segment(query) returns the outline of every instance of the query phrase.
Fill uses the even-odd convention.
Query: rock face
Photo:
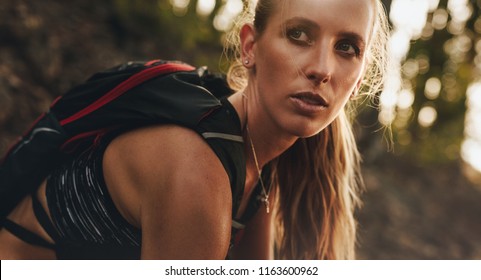
[[[17,1],[5,0],[0,2],[0,126],[1,132],[0,151],[5,151],[6,147],[15,137],[23,132],[31,121],[41,112],[47,110],[50,103],[54,98],[67,90],[73,85],[86,79],[91,73],[126,60],[129,55],[126,51],[119,48],[116,41],[114,27],[109,20],[109,14],[105,3],[110,1],[98,1],[93,5],[87,1],[71,1],[66,5],[60,1],[48,1],[41,3],[37,1]]]
[[[124,20],[119,9],[119,1],[108,0],[104,1],[74,0],[68,2],[57,0],[36,1],[14,0],[1,0],[0,5],[0,129],[2,133],[0,138],[0,153],[4,151],[17,135],[21,134],[38,115],[46,110],[53,99],[73,86],[87,79],[91,74],[131,60],[141,60],[157,58],[171,59],[173,58],[189,60],[191,56],[185,54],[179,44],[167,37],[157,33],[165,28],[153,25],[152,30],[147,30],[145,22],[137,25],[143,28],[135,28],[135,17]],[[157,1],[149,1],[144,4],[152,6]],[[211,44],[219,45],[218,41]]]

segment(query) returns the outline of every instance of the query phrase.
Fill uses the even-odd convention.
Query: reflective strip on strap
[[[50,133],[61,134],[59,131],[46,127],[35,128],[30,134],[30,137],[27,139],[22,140],[21,145],[20,143],[16,149],[10,154],[14,154],[16,153],[23,147],[31,142],[37,134],[42,133]]]
[[[232,141],[243,143],[244,142],[242,136],[237,135],[220,133],[210,132],[204,132],[206,133],[202,133],[202,135],[205,139],[214,138],[219,138]]]
[[[232,220],[232,226],[233,228],[241,230],[245,228],[245,225],[234,220]]]

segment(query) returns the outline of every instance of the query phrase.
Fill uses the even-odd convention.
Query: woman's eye
[[[297,43],[305,44],[306,45],[310,45],[312,44],[312,40],[309,37],[306,32],[300,29],[296,28],[287,31],[287,36],[292,40]]]
[[[360,51],[358,47],[351,43],[346,42],[342,42],[337,45],[337,49],[342,52],[348,55],[357,56],[360,54]]]

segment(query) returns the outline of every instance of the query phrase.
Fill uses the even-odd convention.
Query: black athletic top
[[[128,223],[117,210],[109,194],[103,177],[102,162],[104,152],[111,138],[98,141],[96,145],[84,151],[55,170],[47,180],[47,204],[52,218],[51,222],[35,195],[33,195],[33,208],[39,222],[54,240],[55,244],[50,244],[34,234],[29,232],[10,221],[5,222],[5,228],[27,242],[36,245],[55,249],[58,259],[139,259],[141,248],[141,230]],[[233,134],[227,134],[205,131],[201,122],[195,129],[201,135],[214,150],[229,174],[233,197],[233,218],[235,216],[242,197],[245,179],[245,161],[241,134],[240,121],[233,107],[227,100],[222,100],[223,106],[202,121],[210,122],[207,126],[211,127],[213,122],[231,122],[239,133]],[[234,244],[237,231],[244,229],[243,224],[254,215],[260,204],[258,198],[262,189],[257,185],[243,218],[238,221],[233,220],[231,240],[231,248]],[[233,172],[233,167],[228,165],[235,165],[237,172]]]
[[[127,222],[116,208],[108,192],[104,179],[102,167],[103,156],[108,143],[102,143],[83,153],[57,170],[48,178],[46,190],[47,203],[53,224],[58,233],[56,243],[68,248],[68,256],[58,256],[65,258],[82,258],[82,254],[78,256],[73,252],[79,252],[78,248],[100,248],[99,252],[92,254],[90,258],[101,259],[114,257],[109,250],[102,250],[103,246],[112,247],[118,247],[120,251],[115,252],[119,258],[140,258],[141,231]]]

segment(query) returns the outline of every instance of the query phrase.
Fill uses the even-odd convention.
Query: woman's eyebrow
[[[311,20],[300,16],[296,16],[286,20],[284,25],[288,25],[287,26],[295,24],[299,24],[315,30],[320,29],[320,25],[314,21]],[[361,35],[356,32],[352,31],[342,31],[344,32],[340,32],[336,35],[339,37],[346,38],[356,42],[361,45],[366,45],[366,43],[365,39]]]
[[[306,18],[297,16],[295,17],[293,17],[285,21],[285,25],[296,24],[301,24],[307,26],[305,27],[314,28],[320,28],[320,26],[315,22]]]

